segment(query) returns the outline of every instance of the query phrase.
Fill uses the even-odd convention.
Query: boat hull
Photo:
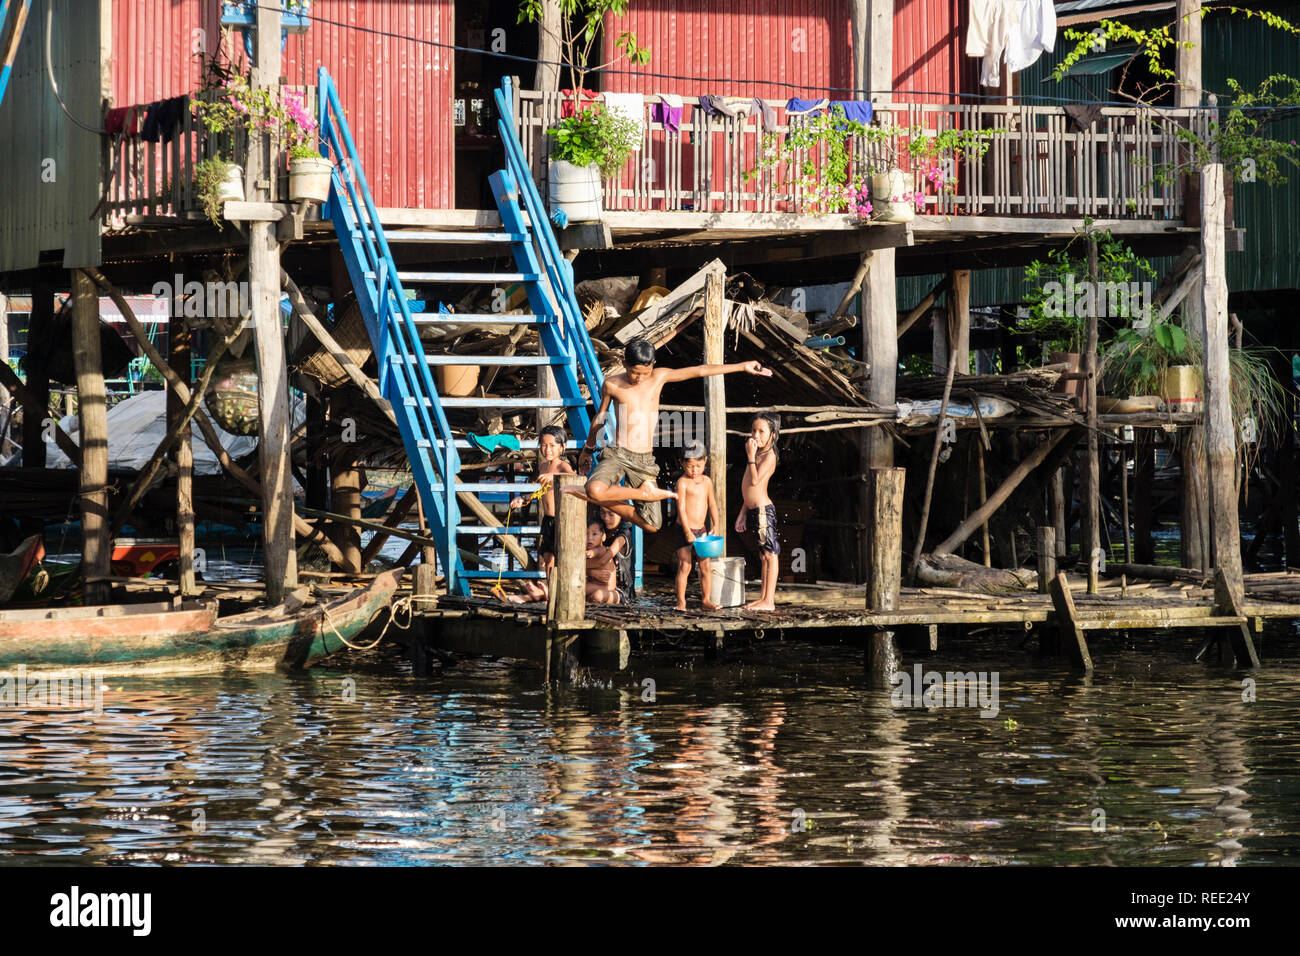
[[[366,588],[328,603],[291,608],[287,605],[218,618],[213,607],[168,611],[159,606],[111,606],[48,611],[0,611],[0,671],[17,666],[91,670],[109,675],[187,673],[306,668],[338,651],[390,605],[402,572],[398,570],[380,575]]]

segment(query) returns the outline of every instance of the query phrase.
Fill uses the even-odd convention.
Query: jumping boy
[[[705,610],[718,610],[720,606],[711,602],[711,559],[698,557],[694,552],[694,541],[707,530],[715,533],[719,525],[713,483],[710,477],[704,474],[707,453],[702,443],[693,441],[685,450],[683,457],[684,475],[677,482],[678,537],[676,586],[677,610],[686,611],[686,592],[692,561],[698,569],[702,590],[702,605]]]
[[[745,444],[747,463],[741,482],[742,508],[735,524],[735,532],[743,534],[750,523],[756,537],[761,561],[762,592],[758,599],[745,605],[746,610],[775,611],[774,597],[779,569],[780,544],[777,532],[777,515],[768,493],[768,485],[777,464],[776,446],[780,427],[780,418],[775,412],[760,412],[752,418],[750,435]]]
[[[719,365],[706,365],[675,369],[655,368],[655,348],[647,339],[634,339],[624,350],[625,372],[605,378],[602,388],[601,400],[579,459],[579,472],[586,474],[597,437],[604,427],[611,403],[615,404],[618,427],[616,443],[605,448],[596,467],[590,474],[584,489],[569,491],[590,502],[610,509],[648,531],[657,531],[662,527],[661,500],[675,497],[675,492],[657,488],[658,468],[652,450],[658,424],[661,391],[665,384],[742,371],[761,376],[771,376],[772,372],[756,361]],[[626,477],[628,485],[619,486]]]

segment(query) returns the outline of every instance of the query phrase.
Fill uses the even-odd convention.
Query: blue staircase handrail
[[[511,107],[512,99],[510,78],[503,78],[502,87],[494,91],[499,116],[498,127],[505,148],[506,166],[518,185],[531,226],[530,233],[536,238],[540,258],[559,306],[566,336],[573,345],[584,380],[588,383],[593,404],[598,407],[603,383],[603,374],[576,297],[572,264],[562,256],[549,223],[541,197],[524,156],[522,144],[516,131]],[[613,440],[612,419],[606,422],[605,433],[607,440]]]
[[[0,104],[2,104],[14,61],[17,54],[17,49],[23,35],[25,23],[32,0],[17,0],[11,38],[7,49],[0,49]],[[0,40],[4,39],[11,0],[0,0]]]
[[[461,466],[452,431],[441,406],[416,326],[375,206],[333,80],[324,66],[318,70],[318,107],[322,154],[328,157],[332,151],[341,161],[333,167],[330,200],[322,207],[322,216],[344,223],[352,245],[343,252],[355,289],[369,300],[363,311],[379,365],[380,389],[409,427],[401,429],[409,458],[438,548],[450,592],[456,585],[461,565],[453,533],[460,520],[454,484]],[[433,474],[442,484],[442,494],[435,494],[429,475]],[[427,468],[416,467],[419,462],[427,463]]]

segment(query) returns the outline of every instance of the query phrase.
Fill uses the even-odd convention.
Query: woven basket
[[[372,349],[359,304],[349,295],[331,332],[341,348],[359,368],[363,368],[372,353]],[[340,387],[351,380],[340,364],[318,341],[313,335],[308,335],[298,349],[294,363],[302,373],[312,376],[328,387]]]

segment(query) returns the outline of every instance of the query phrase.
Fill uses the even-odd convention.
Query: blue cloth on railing
[[[848,120],[865,124],[870,123],[873,115],[872,103],[868,101],[840,100],[842,101],[831,101],[829,106],[832,110],[836,107],[842,108]]]
[[[828,102],[825,98],[815,99],[791,98],[786,105],[786,109],[788,113],[800,114],[806,113],[825,108]]]

